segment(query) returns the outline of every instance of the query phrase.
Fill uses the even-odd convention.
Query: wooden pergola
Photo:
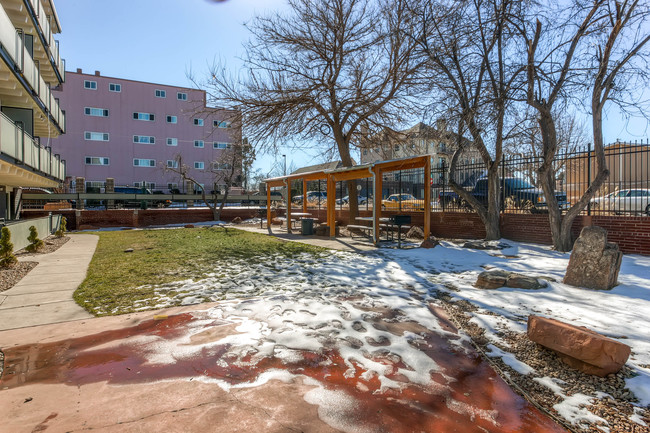
[[[373,243],[377,243],[379,239],[379,220],[381,216],[382,182],[384,173],[409,169],[424,168],[424,234],[426,239],[430,236],[431,200],[431,163],[430,156],[425,155],[395,160],[383,161],[371,164],[339,169],[308,172],[266,179],[267,189],[267,227],[270,228],[271,214],[271,187],[287,187],[288,192],[287,199],[287,223],[288,231],[291,232],[291,182],[302,180],[303,184],[303,198],[302,202],[303,212],[307,214],[307,182],[315,180],[326,180],[327,186],[327,223],[330,233],[330,237],[335,237],[336,230],[336,201],[335,186],[337,181],[343,181],[373,178]]]

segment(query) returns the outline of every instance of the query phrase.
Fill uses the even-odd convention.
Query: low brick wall
[[[69,230],[109,227],[146,227],[144,226],[212,221],[212,214],[209,209],[200,208],[196,209],[159,209],[137,210],[129,209],[98,211],[85,210],[81,211],[69,210],[55,211],[67,218],[67,226]],[[578,236],[582,228],[589,225],[601,226],[608,231],[608,240],[617,243],[623,252],[650,255],[650,217],[612,216],[578,216],[574,222],[572,229],[574,236]],[[500,227],[503,238],[516,241],[536,243],[548,245],[552,244],[548,215],[538,214],[510,214],[506,213],[501,215]],[[485,237],[485,229],[478,215],[474,213],[434,212],[431,216],[431,233],[435,236],[445,238],[478,239]],[[258,209],[225,208],[221,219],[227,222],[238,216],[243,220],[258,217]],[[336,210],[338,224],[347,225],[349,220],[349,210]],[[308,209],[314,218],[321,222],[326,222],[326,209]],[[23,210],[24,218],[33,218],[47,216],[48,212],[36,210]],[[412,215],[412,224],[423,226],[423,213],[415,211]],[[372,211],[360,210],[360,216],[372,216]],[[398,212],[383,211],[381,216],[388,216]]]

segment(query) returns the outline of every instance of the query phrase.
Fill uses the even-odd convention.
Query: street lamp
[[[283,175],[286,176],[287,163],[286,154],[283,154],[282,156],[284,159],[284,164]]]

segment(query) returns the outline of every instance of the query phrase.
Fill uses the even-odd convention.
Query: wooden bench
[[[299,221],[299,219],[297,218],[291,218],[292,229],[293,228],[297,228],[297,224]],[[285,217],[277,217],[276,219],[281,221],[281,223],[284,223],[288,219]],[[282,224],[281,225],[282,228]]]

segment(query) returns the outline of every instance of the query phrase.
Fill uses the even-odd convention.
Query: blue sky
[[[182,86],[193,87],[187,76],[190,69],[199,80],[207,74],[208,67],[216,60],[230,65],[234,73],[242,65],[238,58],[242,53],[242,45],[250,36],[244,24],[257,14],[288,10],[286,0],[229,0],[222,2],[210,0],[55,0],[63,32],[57,36],[61,44],[61,52],[66,61],[66,69],[73,71],[80,68],[89,73],[99,70],[102,75]],[[627,123],[613,108],[604,119],[605,143],[619,139],[630,141],[645,139],[648,135],[648,125],[643,119],[634,119]],[[288,165],[301,166],[322,162],[317,151],[310,155],[287,149]],[[282,155],[259,155],[255,167],[267,172],[275,166],[282,168],[283,160]],[[590,119],[585,120],[586,127],[590,130]]]

